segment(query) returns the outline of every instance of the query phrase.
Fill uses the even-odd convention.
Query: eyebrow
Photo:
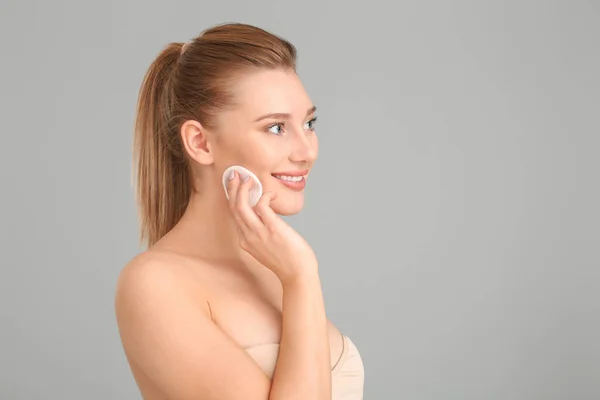
[[[278,118],[283,119],[288,119],[292,116],[291,115],[290,113],[271,113],[263,115],[262,116],[258,118],[253,122],[258,122],[265,119],[274,119]],[[313,106],[307,111],[306,116],[307,116],[315,112],[316,112],[316,106]]]

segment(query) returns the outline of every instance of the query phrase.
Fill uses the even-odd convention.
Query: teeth
[[[285,180],[285,181],[298,182],[300,181],[304,178],[301,176],[288,176],[280,175],[276,175],[274,176],[278,179]]]

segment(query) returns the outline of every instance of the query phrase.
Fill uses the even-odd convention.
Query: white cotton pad
[[[242,182],[248,177],[253,181],[253,185],[249,191],[249,203],[251,207],[254,207],[262,196],[262,185],[256,175],[249,170],[241,166],[234,165],[227,168],[224,172],[222,177],[222,181],[226,196],[229,200],[229,197],[227,191],[227,184],[229,179],[229,175],[232,170],[237,172]]]

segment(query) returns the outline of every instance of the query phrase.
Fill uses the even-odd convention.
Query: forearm
[[[279,355],[271,387],[270,400],[293,400],[297,399],[326,400],[331,400],[331,377],[330,354],[326,314],[320,281],[316,271],[283,283],[283,316]]]

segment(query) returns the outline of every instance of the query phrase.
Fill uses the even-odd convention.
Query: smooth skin
[[[237,106],[219,115],[219,128],[213,133],[194,120],[182,125],[181,136],[198,178],[199,189],[193,195],[181,221],[154,246],[134,258],[123,270],[119,278],[115,302],[117,319],[125,353],[144,400],[198,400],[320,400],[331,399],[331,368],[340,357],[343,347],[341,334],[326,317],[316,257],[309,244],[279,216],[298,213],[304,205],[304,192],[288,189],[272,175],[284,172],[310,170],[318,154],[318,144],[314,128],[314,108],[297,75],[292,71],[264,70],[244,76],[236,87]],[[255,208],[249,207],[247,199],[251,181],[242,182],[236,173],[228,182],[229,201],[225,196],[221,183],[222,172],[232,164],[242,165],[254,172],[262,182],[264,193]],[[273,379],[269,379],[244,349],[268,343],[280,343],[280,351]],[[270,112],[279,114],[259,119]]]

